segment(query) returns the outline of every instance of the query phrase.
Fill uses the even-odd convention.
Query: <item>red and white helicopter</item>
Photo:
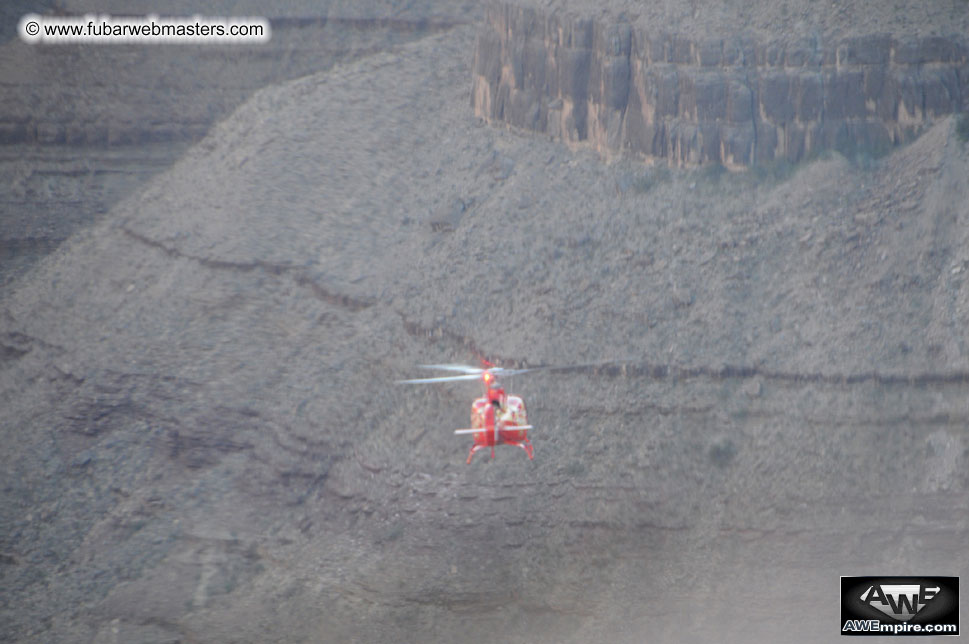
[[[528,424],[525,404],[521,397],[507,394],[499,382],[499,377],[509,377],[537,369],[505,369],[484,361],[486,366],[481,368],[454,364],[418,365],[423,368],[456,372],[461,375],[446,376],[398,381],[399,384],[424,384],[471,380],[482,380],[485,394],[473,401],[471,408],[471,428],[455,430],[458,435],[471,434],[474,441],[466,461],[469,465],[475,453],[479,450],[490,447],[493,459],[496,445],[506,444],[521,447],[526,453],[529,459],[533,459],[533,449],[528,437],[528,430],[533,428]]]

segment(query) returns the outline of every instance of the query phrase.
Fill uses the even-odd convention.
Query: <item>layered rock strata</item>
[[[879,152],[910,138],[936,117],[969,109],[969,41],[963,36],[899,36],[877,34],[826,41],[821,37],[806,37],[791,41],[765,41],[743,35],[699,40],[615,19],[607,22],[498,3],[489,8],[475,49],[471,103],[477,116],[574,142],[587,142],[605,154],[623,152],[680,166],[717,162],[734,168],[779,160],[797,161],[824,149]]]

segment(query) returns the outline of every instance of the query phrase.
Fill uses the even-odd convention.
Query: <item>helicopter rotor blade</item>
[[[482,377],[478,374],[465,374],[467,375],[447,376],[432,378],[417,379],[399,380],[395,382],[398,384],[425,384],[447,382],[473,380],[478,380]]]
[[[535,370],[536,369],[506,369],[499,367],[493,367],[485,369],[456,364],[438,364],[434,365],[417,365],[422,368],[443,370],[461,373],[461,375],[401,380],[397,381],[398,384],[419,384],[449,382],[480,379],[489,376],[496,378],[504,378]]]
[[[456,372],[460,375],[401,380],[395,381],[399,384],[426,384],[484,379],[487,386],[491,379],[508,378],[513,376],[536,371],[561,372],[588,367],[628,362],[628,360],[614,360],[572,365],[545,365],[516,369],[507,369],[502,367],[490,366],[482,368],[459,364],[434,364],[418,365],[418,367],[426,369],[437,369],[447,371]]]

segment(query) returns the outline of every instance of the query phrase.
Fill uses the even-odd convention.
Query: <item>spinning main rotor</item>
[[[482,380],[486,386],[490,386],[500,378],[509,377],[520,374],[541,369],[542,368],[510,369],[495,366],[481,367],[474,367],[457,364],[437,364],[433,365],[417,365],[421,368],[456,372],[462,375],[444,376],[427,378],[400,380],[396,382],[400,384],[426,384],[459,381]]]

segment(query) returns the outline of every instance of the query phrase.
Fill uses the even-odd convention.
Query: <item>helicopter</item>
[[[534,457],[533,448],[528,436],[528,430],[533,428],[528,422],[524,400],[519,396],[507,394],[499,381],[499,377],[509,377],[535,370],[531,369],[507,369],[482,361],[486,366],[480,367],[452,364],[417,365],[422,368],[455,372],[461,375],[402,380],[397,384],[426,384],[470,380],[481,380],[484,391],[482,396],[474,400],[471,407],[471,428],[454,430],[456,435],[471,435],[474,440],[465,463],[470,464],[474,456],[479,450],[490,448],[492,460],[495,458],[495,446],[505,444],[521,447],[532,461]]]

